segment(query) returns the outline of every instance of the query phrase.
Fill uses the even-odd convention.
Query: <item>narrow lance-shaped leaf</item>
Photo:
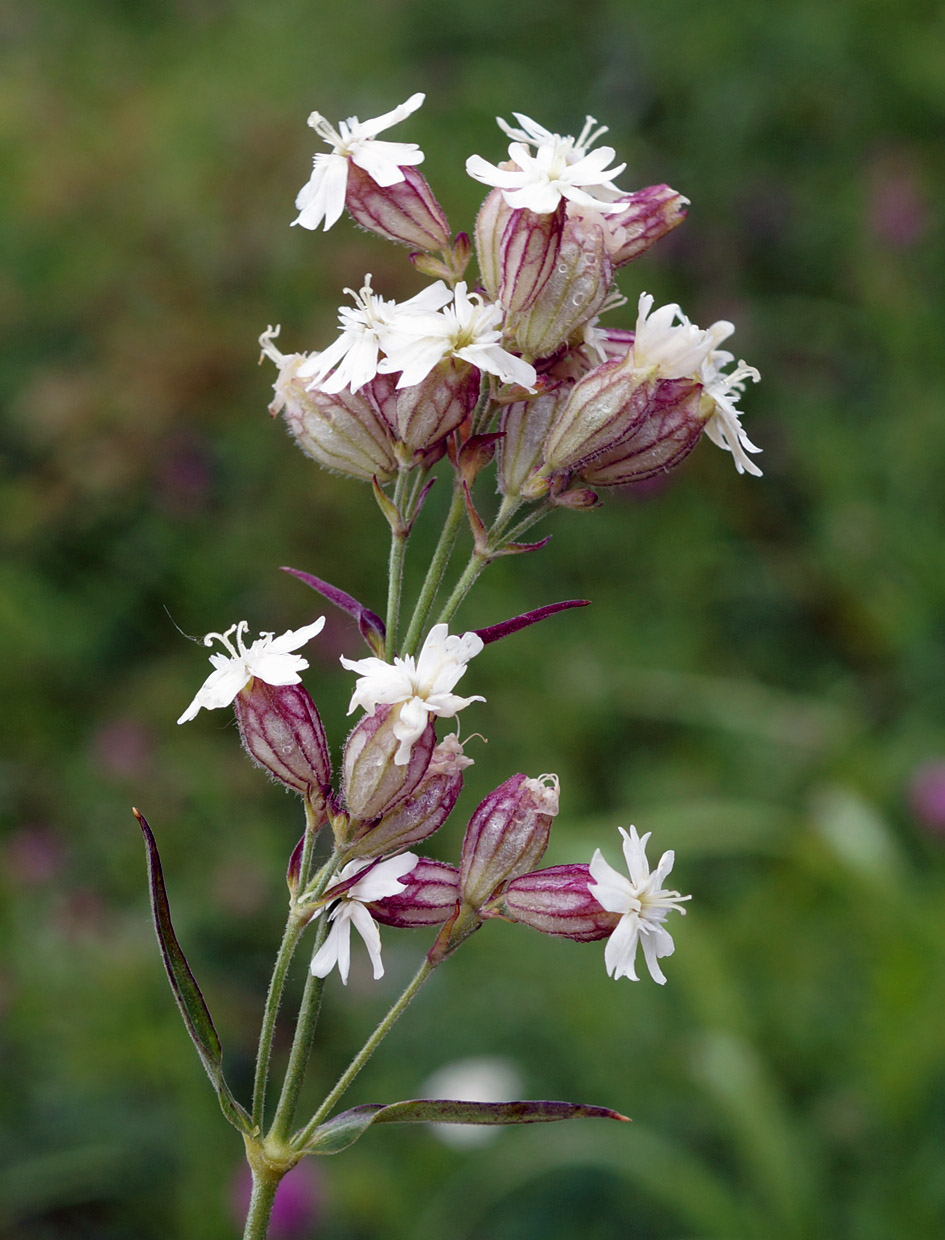
[[[355,619],[361,634],[374,654],[383,658],[386,629],[383,620],[375,613],[358,602],[354,597],[325,581],[304,571],[284,566],[282,570],[294,576],[322,595],[327,600]]]
[[[501,1125],[553,1122],[581,1118],[603,1118],[629,1123],[629,1118],[609,1108],[557,1101],[526,1100],[494,1103],[433,1099],[419,1099],[390,1104],[364,1104],[339,1114],[317,1128],[305,1147],[304,1152],[324,1155],[337,1153],[353,1144],[373,1123],[443,1123]]]
[[[540,621],[547,617],[567,609],[589,605],[589,600],[569,600],[543,606],[494,625],[476,631],[483,643],[487,645]]]
[[[233,1096],[224,1078],[222,1070],[222,1048],[209,1011],[173,929],[160,859],[155,839],[145,817],[135,808],[134,812],[146,844],[148,877],[154,923],[168,978],[183,1021],[217,1095],[224,1115],[235,1127],[244,1132],[252,1131],[251,1119]]]

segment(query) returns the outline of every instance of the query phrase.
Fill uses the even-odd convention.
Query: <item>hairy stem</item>
[[[391,525],[391,541],[388,574],[388,593],[386,622],[385,656],[389,661],[397,651],[397,637],[407,536],[404,506],[409,477],[407,471],[401,470],[397,476],[392,503],[397,512],[398,522]]]
[[[460,476],[456,475],[451,503],[442,531],[428,569],[404,643],[403,652],[406,655],[415,653],[455,544],[456,539],[463,522],[465,508]]]
[[[261,1130],[264,1123],[265,1100],[271,1063],[272,1045],[287,972],[308,917],[300,914],[293,898],[268,989],[260,1033],[254,1077],[252,1108],[252,1121],[255,1127]],[[299,871],[299,890],[303,890],[307,884],[316,835],[320,825],[310,802],[305,799],[306,829]]]
[[[326,1119],[365,1065],[379,1044],[384,1039],[435,968],[426,958],[418,971],[402,994],[389,1010],[362,1048],[354,1058],[307,1125],[294,1136],[292,1144],[296,1150],[302,1149],[319,1125]]]

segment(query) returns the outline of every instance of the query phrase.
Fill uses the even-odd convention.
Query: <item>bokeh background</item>
[[[133,802],[149,816],[162,848],[177,929],[217,1019],[232,1084],[245,1094],[266,980],[284,917],[283,866],[299,831],[297,805],[247,764],[224,712],[174,726],[207,669],[202,651],[182,639],[241,619],[278,633],[322,610],[280,564],[313,570],[379,608],[386,535],[367,488],[317,472],[266,414],[273,368],[256,369],[258,332],[281,321],[285,348],[325,347],[338,305],[367,270],[389,296],[420,287],[403,253],[342,223],[326,236],[288,227],[315,145],[307,114],[375,116],[422,88],[428,103],[396,136],[417,140],[454,228],[471,227],[481,190],[462,171],[466,155],[504,153],[493,117],[521,110],[560,132],[577,132],[588,111],[610,126],[628,189],[666,180],[693,200],[687,224],[621,275],[623,292],[679,301],[696,322],[736,321],[736,350],[764,374],[742,403],[766,476],[738,478],[729,457],[704,443],[666,485],[610,495],[597,513],[556,515],[545,551],[494,565],[460,617],[471,628],[561,597],[591,597],[593,604],[487,650],[467,680],[489,700],[466,717],[484,735],[462,808],[514,771],[560,773],[564,797],[548,863],[618,853],[616,825],[634,822],[677,853],[678,886],[695,894],[664,987],[607,980],[597,945],[578,946],[505,925],[488,926],[427,989],[351,1093],[351,1103],[416,1096],[432,1071],[483,1054],[519,1075],[523,1094],[613,1104],[636,1121],[502,1131],[492,1143],[457,1151],[425,1129],[379,1129],[342,1156],[297,1170],[275,1234],[333,1240],[456,1240],[933,1238],[945,1230],[945,606],[942,227],[945,18],[927,1],[484,0],[463,6],[430,1],[37,0],[0,14],[0,115],[5,171],[0,376],[5,415],[2,464],[0,868],[0,1235],[11,1240],[220,1240],[235,1233],[241,1144],[222,1119],[173,1007],[152,935]],[[414,968],[426,939],[388,931],[384,982],[330,983],[310,1095],[329,1084]],[[307,676],[338,752],[349,685],[336,656],[360,651],[350,623],[332,614]],[[455,857],[461,818],[435,845]]]

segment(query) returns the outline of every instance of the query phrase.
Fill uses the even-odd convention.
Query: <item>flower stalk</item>
[[[322,467],[370,485],[390,529],[384,621],[349,594],[309,573],[289,570],[354,619],[371,656],[339,659],[355,680],[348,713],[356,717],[334,777],[325,728],[300,674],[310,666],[299,650],[320,633],[325,618],[251,640],[245,619],[205,638],[213,670],[177,722],[232,704],[245,750],[257,767],[302,799],[307,823],[288,869],[289,910],[263,1008],[250,1113],[237,1102],[224,1077],[221,1040],[173,929],[156,842],[141,814],[156,932],[175,1001],[227,1119],[243,1133],[253,1184],[243,1240],[266,1240],[280,1180],[305,1154],[338,1153],[376,1122],[516,1123],[588,1116],[623,1118],[607,1108],[548,1102],[468,1103],[443,1100],[362,1104],[335,1115],[336,1106],[432,973],[469,937],[497,918],[580,944],[605,940],[604,965],[611,977],[635,980],[638,947],[652,981],[666,983],[659,963],[675,950],[666,922],[690,898],[663,886],[675,859],[666,851],[652,872],[645,853],[648,836],[622,830],[627,876],[611,868],[598,848],[590,860],[537,870],[560,806],[558,776],[513,774],[486,796],[468,820],[459,866],[411,852],[444,826],[460,800],[467,758],[457,729],[439,738],[436,729],[484,697],[453,692],[483,647],[587,599],[548,603],[476,631],[450,633],[450,625],[489,562],[545,545],[518,541],[553,508],[588,510],[598,505],[597,490],[675,470],[703,436],[729,452],[739,473],[760,474],[736,403],[759,372],[719,346],[735,331],[727,321],[699,329],[673,304],[654,309],[652,296],[640,294],[634,329],[602,326],[598,318],[627,304],[613,277],[685,218],[686,198],[664,184],[626,193],[614,181],[626,170],[590,116],[576,138],[552,133],[522,113],[500,127],[511,142],[501,165],[473,154],[467,172],[489,188],[474,231],[480,277],[464,278],[472,247],[467,232],[454,235],[419,166],[424,157],[417,144],[377,136],[407,120],[424,101],[419,92],[379,118],[331,123],[314,111],[308,122],[325,145],[296,201],[299,227],[330,229],[345,213],[376,236],[410,249],[414,270],[433,281],[401,304],[374,290],[370,273],[339,314],[339,336],[326,347],[283,356],[269,327],[259,341],[278,371],[270,413],[282,413],[299,448]],[[381,930],[434,929],[436,935],[419,969],[309,1119],[293,1133],[327,979],[337,968],[340,984],[348,984],[354,928],[378,980],[383,974]],[[438,469],[451,472],[450,502],[401,642],[407,543]],[[290,968],[312,922],[311,956],[278,1098],[269,1121],[267,1105],[277,1024]],[[494,459],[500,502],[489,525],[473,496]],[[473,541],[467,561],[430,626],[465,523]],[[319,832],[330,823],[329,858],[316,867]]]

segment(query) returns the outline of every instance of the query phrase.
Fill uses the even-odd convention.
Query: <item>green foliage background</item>
[[[481,190],[462,172],[467,153],[502,154],[493,116],[519,110],[562,132],[576,132],[588,111],[608,123],[630,188],[666,180],[693,200],[685,227],[621,275],[623,292],[679,301],[697,323],[734,319],[737,351],[764,373],[744,399],[748,433],[765,448],[763,480],[737,477],[727,456],[704,444],[662,490],[610,496],[600,512],[557,515],[547,550],[494,566],[460,618],[470,628],[561,597],[586,596],[595,604],[490,649],[474,666],[482,746],[462,806],[516,770],[560,772],[564,799],[548,863],[586,858],[599,842],[617,859],[616,825],[632,821],[677,853],[678,885],[695,895],[663,988],[608,981],[598,951],[501,925],[480,933],[419,1000],[353,1091],[351,1102],[416,1096],[430,1071],[466,1054],[502,1055],[519,1064],[528,1094],[616,1105],[636,1122],[508,1131],[468,1155],[445,1148],[423,1129],[373,1131],[349,1153],[320,1165],[321,1216],[299,1234],[334,1240],[665,1238],[940,1237],[945,1226],[945,868],[941,838],[914,817],[905,789],[917,766],[945,754],[942,534],[943,334],[942,130],[945,108],[945,16],[926,0],[789,0],[782,5],[734,0],[480,0],[479,4],[209,0],[41,0],[1,14],[0,130],[6,175],[0,388],[7,413],[0,475],[2,695],[0,1235],[16,1240],[228,1237],[240,1146],[221,1118],[170,1000],[151,931],[132,801],[149,816],[162,848],[177,927],[221,1030],[231,1082],[245,1094],[264,989],[283,918],[282,868],[299,831],[294,802],[248,766],[221,711],[179,730],[173,723],[205,672],[204,656],[174,630],[202,633],[239,619],[281,632],[316,615],[311,594],[275,570],[290,563],[330,579],[379,609],[386,538],[367,489],[317,472],[266,414],[272,367],[256,370],[256,336],[278,320],[288,349],[321,347],[332,337],[340,290],[370,271],[387,295],[407,296],[420,285],[402,254],[342,223],[326,236],[288,228],[314,145],[306,114],[374,116],[422,88],[429,99],[409,125],[454,228],[470,228]],[[424,939],[388,932],[384,983],[331,984],[311,1089],[327,1086],[416,965]],[[338,752],[349,684],[335,657],[359,648],[345,619],[331,616],[307,677]],[[461,820],[437,846],[455,856]]]

